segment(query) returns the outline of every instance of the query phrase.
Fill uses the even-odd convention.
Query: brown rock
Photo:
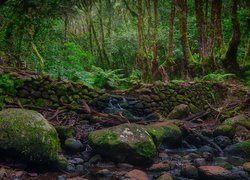
[[[170,165],[168,163],[160,162],[161,163],[154,164],[148,169],[151,171],[160,171],[169,170],[170,169]]]
[[[89,179],[79,177],[76,177],[72,178],[67,178],[67,180],[87,180]]]
[[[192,165],[188,164],[184,164],[186,165],[183,165],[181,171],[181,175],[184,177],[189,178],[193,179],[192,178],[196,179],[198,176],[198,171],[196,167]]]
[[[128,172],[125,176],[125,180],[149,180],[149,179],[146,173],[140,170],[136,169],[133,170]]]
[[[199,178],[203,180],[233,180],[234,178],[233,174],[228,170],[222,167],[218,166],[200,166],[198,169],[199,174]]]
[[[250,162],[247,162],[243,164],[243,170],[249,173],[250,173]]]

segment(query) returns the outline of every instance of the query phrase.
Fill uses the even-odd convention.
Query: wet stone
[[[206,160],[203,158],[197,158],[193,160],[195,161],[194,162],[195,166],[201,166],[206,165]]]
[[[154,164],[147,170],[154,171],[160,171],[169,170],[170,169],[170,165],[168,163],[160,162],[161,163]]]
[[[82,150],[83,150],[84,146],[83,145],[80,141],[73,138],[69,138],[65,140],[65,147],[68,151],[72,153],[79,152]]]
[[[187,178],[196,179],[198,176],[198,171],[196,167],[195,166],[188,164],[186,164],[182,166],[181,173],[182,176]]]
[[[77,164],[81,164],[85,161],[83,159],[79,158],[74,158],[74,160],[76,163]]]
[[[107,169],[103,169],[101,170],[100,170],[96,172],[96,176],[104,178],[108,178],[112,177],[113,173]]]
[[[125,174],[125,179],[123,180],[149,180],[149,179],[146,173],[140,170],[136,169],[135,169],[131,171],[129,171],[129,172]]]
[[[214,138],[213,141],[220,147],[224,149],[225,147],[232,144],[232,142],[230,138],[226,136],[218,136]]]

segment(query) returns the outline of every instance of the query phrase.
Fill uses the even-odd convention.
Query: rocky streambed
[[[244,87],[206,82],[194,82],[179,84],[167,84],[157,83],[153,85],[141,85],[127,91],[109,92],[92,90],[81,84],[52,80],[48,76],[42,77],[34,75],[30,78],[25,78],[23,85],[17,88],[16,96],[7,92],[0,94],[5,97],[3,109],[0,113],[0,179],[36,179],[45,180],[49,179],[92,180],[100,179],[107,180],[118,180],[122,179],[133,180],[156,179],[160,180],[215,179],[221,180],[228,179],[250,179],[250,111],[249,90]],[[13,76],[13,78],[20,78],[20,76]]]

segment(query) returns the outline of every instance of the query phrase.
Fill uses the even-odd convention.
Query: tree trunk
[[[169,38],[168,53],[168,59],[172,59],[173,57],[173,46],[174,48],[173,41],[174,25],[175,9],[175,1],[177,0],[172,0],[171,5],[171,11],[169,19]]]
[[[148,20],[148,52],[150,55],[151,51],[151,25],[152,21],[151,10],[151,0],[147,0],[148,3],[147,4]]]
[[[214,54],[215,42],[216,30],[216,26],[215,21],[217,12],[216,3],[217,0],[212,0],[211,5],[211,13],[210,26],[208,34],[207,46],[208,60],[211,60],[207,62],[206,61],[205,68],[207,70],[213,69],[212,70],[218,69],[218,66],[215,59]]]
[[[182,62],[183,72],[183,78],[189,79],[189,49],[187,35],[187,0],[177,0],[178,9],[179,25],[180,32],[181,36],[181,42],[183,50],[183,54],[184,58]]]
[[[106,61],[106,65],[103,67],[105,68],[107,64],[107,67],[110,67],[110,62],[106,51],[105,44],[105,37],[103,24],[102,13],[102,9],[103,9],[102,5],[102,1],[100,0],[99,1],[100,6],[99,13],[99,18],[100,26],[101,42],[101,48],[103,56],[104,57]]]
[[[232,28],[233,30],[231,40],[230,40],[228,48],[222,60],[223,65],[226,70],[227,71],[233,73],[238,73],[239,71],[239,65],[237,61],[237,53],[241,35],[240,30],[240,25],[237,16],[237,9],[238,7],[237,0],[232,0],[232,26],[233,24]]]
[[[204,15],[203,8],[203,1],[201,0],[195,0],[195,7],[196,19],[196,23],[198,31],[198,37],[199,49],[199,53],[201,60],[202,64],[202,68],[203,74],[205,73],[204,64],[204,63],[206,56],[206,37],[205,39],[206,33],[206,27]]]
[[[152,74],[152,78],[154,81],[159,80],[160,80],[161,76],[161,74],[159,70],[158,53],[158,0],[154,0],[154,20],[155,18],[154,25],[154,42],[153,53],[152,70],[151,68]]]
[[[221,17],[222,11],[222,0],[217,0],[215,1],[216,11],[216,16],[215,20],[216,28],[216,35],[218,43],[219,51],[219,56],[220,58],[223,53],[224,49],[223,31],[222,33],[222,21]]]
[[[142,0],[138,0],[138,24],[137,22],[138,30],[138,39],[139,43],[138,52],[137,64],[140,69],[142,73],[143,74],[144,74],[143,63],[143,19],[142,4]]]

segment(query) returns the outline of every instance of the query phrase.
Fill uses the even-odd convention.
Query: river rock
[[[135,169],[131,171],[129,171],[129,172],[125,174],[125,179],[123,180],[149,180],[149,179],[146,173],[140,170],[136,169]]]
[[[60,144],[58,136],[56,131],[54,127],[50,125],[46,119],[39,113],[35,111],[22,109],[7,109],[0,112],[0,149],[6,150],[12,149],[16,151],[19,158],[23,158],[29,161],[34,161],[38,163],[42,163],[46,161],[58,161],[58,152],[60,148]]]
[[[188,116],[188,115],[190,111],[189,106],[185,104],[181,104],[179,105],[174,107],[174,109],[168,114],[167,118],[170,119],[181,119],[187,116]]]
[[[248,172],[249,174],[250,172],[250,162],[247,162],[243,164],[243,167],[244,171]]]
[[[223,124],[219,126],[214,130],[214,133],[213,131],[214,136],[226,136],[230,138],[232,138],[235,134],[235,127],[234,127],[231,125],[225,124]]]
[[[82,143],[80,141],[73,138],[69,138],[65,140],[65,147],[69,152],[74,153],[82,151],[84,147]]]
[[[164,173],[160,175],[157,179],[158,180],[173,180],[173,179],[170,173],[164,172]]]
[[[220,147],[224,149],[225,147],[232,144],[232,142],[230,138],[226,136],[218,136],[214,138],[213,141]]]
[[[222,167],[218,166],[200,166],[198,169],[199,174],[199,178],[203,180],[233,180],[234,178],[233,174],[228,170]]]
[[[234,144],[235,145],[231,145],[225,148],[225,152],[231,155],[235,155],[240,156],[246,158],[250,158],[250,139],[248,140]]]
[[[170,169],[170,165],[168,163],[164,162],[159,162],[161,163],[154,164],[147,170],[154,171],[160,171],[169,170]]]
[[[184,177],[193,179],[197,179],[198,177],[198,171],[196,167],[192,165],[188,164],[186,164],[182,166],[181,171],[181,175]]]
[[[152,162],[152,158],[153,158],[156,152],[156,147],[151,137],[146,130],[142,126],[135,124],[123,124],[113,127],[99,130],[91,132],[88,137],[90,144],[94,151],[117,162],[130,162],[136,164],[143,164]]]
[[[223,123],[223,124],[227,124],[235,126],[239,126],[239,125],[248,128],[246,129],[250,129],[250,120],[246,115],[242,114],[235,116],[231,118],[226,119]]]

